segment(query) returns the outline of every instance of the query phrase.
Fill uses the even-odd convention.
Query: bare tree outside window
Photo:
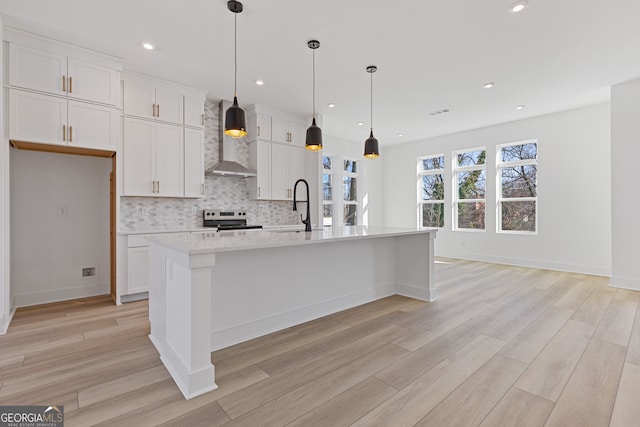
[[[456,179],[457,191],[455,195],[455,219],[456,229],[461,230],[485,230],[486,192],[486,168],[485,164],[486,156],[486,149],[481,148],[479,149],[468,150],[455,153],[456,164],[454,170]]]
[[[444,227],[444,154],[418,158],[418,177],[419,193],[418,197],[419,209],[419,224],[423,227],[436,227],[440,228]]]
[[[537,232],[537,198],[538,194],[537,185],[537,141],[505,145],[499,147],[498,162],[497,166],[498,172],[498,232],[514,232],[533,233]]]

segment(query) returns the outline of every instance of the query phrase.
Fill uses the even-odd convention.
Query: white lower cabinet
[[[184,133],[182,127],[150,121],[125,117],[124,122],[124,195],[131,196],[183,197],[184,193],[183,157],[184,153]]]
[[[9,89],[9,136],[11,140],[109,150],[115,150],[118,138],[119,126],[119,110],[110,107],[94,104],[70,100],[63,98],[14,89]]]
[[[159,233],[155,234],[139,234],[127,236],[127,294],[135,294],[149,291],[149,279],[148,244],[147,240],[149,237],[178,235],[186,233]]]

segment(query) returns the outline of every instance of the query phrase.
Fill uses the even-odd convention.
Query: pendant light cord
[[[371,79],[371,86],[370,91],[371,95],[370,97],[371,101],[370,110],[370,121],[371,127],[370,129],[372,132],[373,128],[373,118],[372,120],[373,114],[373,74],[372,72],[370,73]]]
[[[313,101],[313,116],[314,120],[316,118],[315,103],[315,49],[313,49],[313,57],[312,55],[313,61],[312,63],[313,65],[313,91],[312,97]]]
[[[234,13],[234,97],[238,96],[237,95],[237,13]]]

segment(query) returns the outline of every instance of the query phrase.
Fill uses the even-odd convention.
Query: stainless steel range
[[[259,229],[261,229],[262,225],[247,225],[247,211],[235,211],[213,210],[203,210],[203,226],[206,227],[216,228],[218,231],[225,230]]]

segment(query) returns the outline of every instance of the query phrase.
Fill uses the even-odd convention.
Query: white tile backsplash
[[[156,228],[190,228],[202,226],[202,209],[235,209],[246,210],[249,224],[280,225],[296,224],[300,222],[299,215],[292,211],[292,202],[280,201],[260,201],[250,200],[247,180],[241,177],[223,176],[205,176],[206,196],[201,199],[188,199],[141,197],[121,197],[121,214],[120,227],[122,231],[150,230]],[[218,102],[206,101],[205,106],[205,170],[219,162],[219,123],[220,115]],[[243,165],[248,167],[248,143],[243,139],[237,141],[237,159]],[[195,207],[196,213],[191,213]]]

